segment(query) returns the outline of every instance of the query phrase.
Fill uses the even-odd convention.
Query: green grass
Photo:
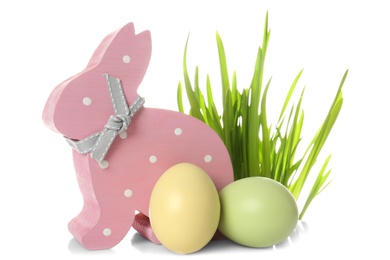
[[[325,118],[312,139],[302,154],[298,155],[298,146],[303,148],[302,139],[302,132],[304,120],[304,111],[301,106],[304,94],[304,88],[296,103],[291,100],[303,71],[299,72],[293,81],[286,95],[276,124],[269,124],[267,116],[267,94],[271,84],[271,78],[263,86],[263,78],[266,54],[271,32],[268,28],[268,12],[265,21],[262,46],[258,48],[257,56],[251,83],[249,87],[239,91],[237,87],[236,73],[234,72],[230,81],[229,77],[226,57],[222,40],[218,32],[216,35],[222,84],[222,113],[219,112],[215,104],[210,80],[208,74],[206,80],[206,95],[204,95],[199,84],[198,66],[195,70],[194,83],[191,82],[187,68],[187,55],[188,37],[185,45],[183,62],[184,84],[190,107],[188,114],[197,118],[209,125],[220,137],[225,144],[232,162],[235,180],[252,176],[262,176],[274,179],[288,188],[297,201],[310,173],[315,174],[312,170],[338,116],[343,104],[342,89],[347,76],[348,69],[344,74],[333,101]],[[327,169],[331,156],[329,155],[323,163],[300,213],[299,219],[302,219],[311,202],[329,183],[328,179],[331,171]],[[177,93],[178,110],[184,113],[182,83],[179,82]]]

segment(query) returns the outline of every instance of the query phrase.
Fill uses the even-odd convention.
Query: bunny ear
[[[135,30],[133,22],[130,22],[124,26],[119,30],[121,32],[119,33],[124,33],[130,36],[131,35],[135,35]]]
[[[152,46],[151,36],[148,30],[141,32],[137,34],[134,27],[134,23],[130,22],[105,37],[96,50],[90,60],[86,69],[98,69],[100,74],[108,74],[120,79],[122,82],[123,89],[127,98],[130,103],[138,96],[137,90],[143,79],[150,61]]]
[[[128,23],[116,32],[106,47],[99,66],[103,73],[106,73],[120,79],[127,98],[130,103],[137,97],[137,90],[143,79],[150,61],[152,46],[151,36],[149,31],[143,31],[139,33],[135,32],[133,23]]]
[[[121,28],[117,29],[117,30],[112,32],[105,37],[98,46],[94,52],[89,62],[86,67],[86,69],[93,67],[99,64],[101,61],[108,47],[112,42],[118,35],[120,33],[125,33],[129,35],[135,35],[134,23],[130,22]]]
[[[104,55],[108,48],[116,38],[123,37],[124,37],[125,34],[127,37],[134,37],[135,35],[135,29],[134,24],[133,22],[129,22],[129,23],[122,27],[112,32],[105,37],[101,42],[94,52],[86,68],[93,67],[97,65],[101,62]]]

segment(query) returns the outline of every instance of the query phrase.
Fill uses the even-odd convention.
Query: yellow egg
[[[149,208],[149,215],[152,228],[156,236],[163,245],[170,250],[177,253],[184,254],[192,253],[201,249],[211,240],[217,229],[219,223],[220,213],[220,204],[218,192],[213,182],[204,170],[197,166],[189,163],[182,163],[174,165],[170,168],[159,178],[152,191]]]

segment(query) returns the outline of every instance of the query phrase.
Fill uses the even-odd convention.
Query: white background
[[[390,17],[386,1],[128,1],[3,1],[0,5],[0,72],[1,78],[0,95],[2,168],[0,178],[0,258],[13,259],[32,257],[59,259],[131,259],[135,257],[166,258],[176,257],[203,258],[243,257],[250,259],[326,259],[333,257],[388,259],[389,227],[389,121]],[[344,106],[323,152],[324,157],[331,153],[332,183],[312,204],[298,230],[289,241],[275,249],[248,249],[226,241],[213,242],[197,253],[185,256],[179,256],[144,240],[132,230],[119,245],[110,250],[100,251],[87,251],[80,247],[67,230],[67,222],[81,210],[82,200],[78,189],[71,159],[71,151],[60,136],[49,130],[42,124],[41,115],[46,99],[56,85],[84,68],[93,52],[104,36],[131,21],[135,23],[136,31],[151,30],[153,44],[153,52],[149,68],[138,92],[147,99],[146,106],[165,108],[176,110],[176,87],[182,76],[182,55],[188,32],[190,36],[188,55],[190,75],[193,75],[195,65],[199,65],[202,83],[209,72],[216,94],[220,90],[215,35],[218,30],[224,42],[230,71],[237,70],[239,87],[248,87],[252,74],[257,48],[261,44],[265,12],[269,11],[269,26],[272,31],[266,63],[266,79],[273,77],[269,93],[268,110],[278,113],[286,90],[299,70],[305,68],[299,87],[307,86],[303,105],[306,112],[304,142],[311,138],[326,113],[345,70],[350,69],[344,89]]]

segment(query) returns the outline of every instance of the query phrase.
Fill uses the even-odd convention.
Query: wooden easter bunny
[[[90,249],[104,249],[113,247],[123,239],[132,226],[141,234],[155,243],[159,243],[150,226],[148,215],[148,210],[151,191],[159,177],[171,166],[184,162],[195,164],[207,172],[219,190],[233,181],[233,172],[229,155],[223,143],[217,134],[202,122],[182,113],[160,109],[143,107],[144,99],[138,96],[137,89],[141,82],[148,66],[151,54],[151,38],[149,30],[135,35],[134,24],[130,23],[105,37],[94,53],[86,68],[58,85],[49,96],[43,112],[43,122],[51,129],[63,135],[73,149],[73,159],[79,187],[84,199],[84,205],[81,211],[68,225],[69,230],[84,247]]]

